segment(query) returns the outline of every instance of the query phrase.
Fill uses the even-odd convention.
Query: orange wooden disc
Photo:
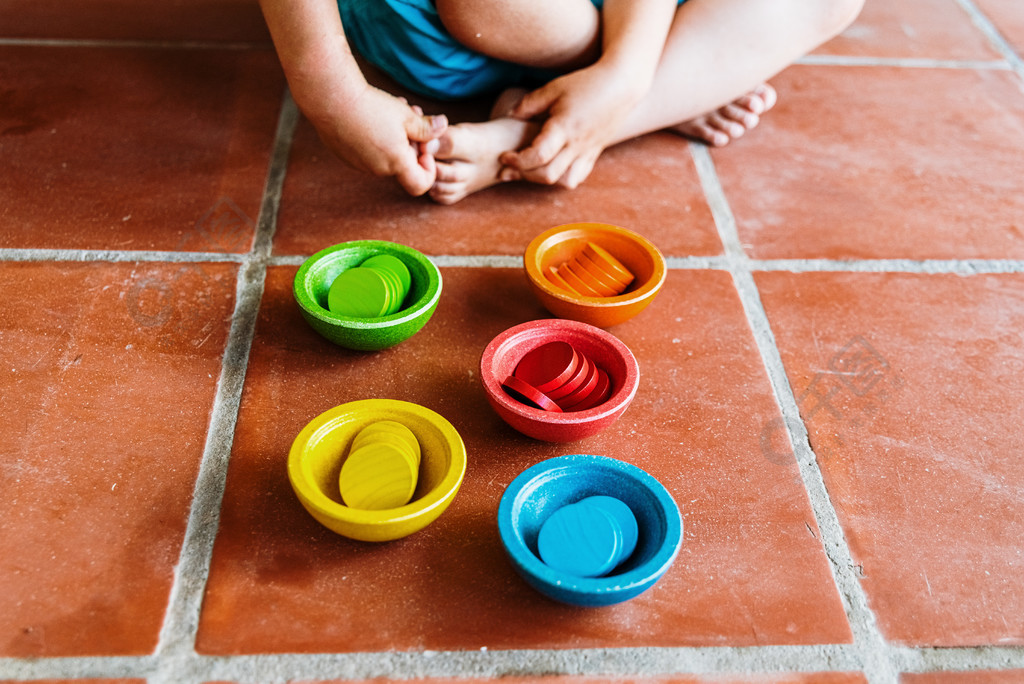
[[[554,266],[550,266],[548,270],[547,277],[555,286],[569,293],[578,295],[581,294],[573,289],[562,277]]]
[[[583,253],[600,268],[616,278],[618,280],[629,283],[635,278],[632,272],[627,268],[610,253],[595,243],[588,241]]]
[[[614,296],[620,293],[618,290],[605,284],[605,282],[592,274],[575,260],[571,260],[566,263],[567,269],[594,290],[601,296],[606,297]]]
[[[613,291],[615,295],[621,294],[627,287],[629,283],[618,280],[611,274],[601,269],[594,262],[581,252],[574,260],[579,267],[585,270],[594,278],[603,284],[609,289]]]
[[[574,290],[584,296],[593,297],[603,296],[596,290],[570,270],[568,264],[564,263],[558,269],[558,273],[570,286]]]

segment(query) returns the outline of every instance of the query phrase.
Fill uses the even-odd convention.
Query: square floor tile
[[[1005,671],[940,672],[935,673],[903,674],[901,678],[901,684],[1017,684],[1024,680],[1024,670],[1008,670]]]
[[[323,341],[302,322],[290,291],[295,268],[276,267],[269,271],[243,396],[218,535],[201,616],[196,649],[209,654],[499,648],[552,648],[850,642],[851,635],[795,464],[773,464],[761,453],[761,434],[780,416],[730,277],[722,272],[672,271],[660,297],[638,317],[613,329],[641,363],[641,384],[633,404],[615,425],[598,435],[574,444],[547,444],[523,437],[501,422],[488,406],[479,382],[479,357],[486,344],[504,328],[546,315],[532,299],[519,269],[444,269],[445,293],[434,317],[420,333],[397,347],[375,354],[348,352]],[[515,476],[539,460],[569,453],[595,453],[634,462],[664,483],[681,507],[686,541],[674,566],[652,589],[629,602],[601,610],[570,608],[541,597],[515,575],[501,548],[494,519],[501,494]],[[431,527],[404,540],[378,545],[349,541],[321,528],[299,505],[286,479],[285,462],[292,439],[315,415],[346,401],[377,397],[403,399],[431,408],[451,421],[466,442],[470,466],[453,506]]]
[[[991,71],[796,66],[776,79],[781,101],[755,133],[712,155],[734,214],[741,240],[750,255],[760,258],[1024,258],[1024,196],[1019,187],[1021,160],[1024,156],[1024,94],[1014,73]],[[957,93],[936,107],[935,93]]]
[[[995,26],[1000,33],[1011,45],[1016,51],[1018,55],[1024,54],[1024,7],[1016,0],[975,0],[975,3],[982,12]]]
[[[0,656],[11,657],[147,654],[155,647],[179,553],[221,363],[235,292],[235,266],[224,265],[0,263],[0,373],[4,377],[0,405],[6,423],[0,438],[2,490],[0,540]]]
[[[250,249],[283,91],[283,80],[275,56],[269,51],[55,48],[0,46],[0,153],[7,169],[0,177],[0,247],[25,247],[236,252]]]
[[[296,133],[284,186],[274,250],[280,254],[310,254],[338,242],[359,239],[382,239],[407,244],[431,255],[521,255],[532,238],[549,227],[585,220],[625,226],[648,237],[667,255],[708,255],[721,253],[721,246],[685,139],[663,132],[608,149],[585,184],[574,190],[519,183],[502,185],[476,194],[453,206],[440,206],[425,197],[410,198],[391,179],[380,179],[352,170],[332,156],[320,142],[312,126],[303,120]]]
[[[171,2],[150,0],[0,0],[0,37],[59,39],[113,39],[128,40],[270,42],[269,33],[263,20],[257,0],[175,0]]]
[[[1012,645],[1024,643],[1024,548],[1024,464],[1020,459],[1020,427],[1024,418],[1024,275],[961,276],[943,275],[823,273],[760,273],[756,280],[827,486],[842,523],[869,602],[887,639],[909,645],[934,646]]]
[[[854,23],[841,34],[818,49],[815,54],[886,58],[908,58],[954,60],[994,60],[1000,57],[980,31],[972,25],[969,16],[955,0],[901,0],[897,3],[886,0],[867,0],[860,15]]]

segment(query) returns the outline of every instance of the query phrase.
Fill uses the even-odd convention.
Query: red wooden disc
[[[514,376],[508,376],[502,385],[503,389],[511,396],[522,403],[545,411],[554,412],[562,412],[561,408],[547,396],[528,383]]]
[[[581,411],[593,408],[607,401],[611,394],[611,383],[609,375],[602,369],[598,368],[598,374],[597,385],[587,398],[571,407],[570,411]]]
[[[590,362],[589,371],[587,376],[579,386],[571,393],[557,400],[557,403],[563,411],[570,410],[578,404],[586,400],[596,388],[598,383],[598,367],[592,362]]]
[[[584,354],[577,352],[580,362],[576,371],[571,378],[558,388],[551,390],[546,393],[549,398],[556,401],[574,392],[586,379],[590,373],[592,365],[590,361]]]
[[[562,341],[555,341],[540,346],[523,355],[512,374],[543,393],[558,389],[575,374],[579,365],[579,356],[570,343]]]

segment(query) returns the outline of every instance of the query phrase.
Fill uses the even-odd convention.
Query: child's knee
[[[851,25],[859,15],[864,5],[864,0],[823,0],[824,11],[822,31],[830,36],[837,35]]]

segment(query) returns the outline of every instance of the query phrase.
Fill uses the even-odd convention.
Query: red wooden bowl
[[[610,333],[589,324],[566,319],[543,319],[514,326],[495,337],[484,350],[481,359],[481,378],[489,403],[502,419],[517,431],[536,439],[551,442],[568,442],[580,440],[598,433],[614,423],[628,407],[638,389],[639,369],[636,359],[624,343]],[[608,374],[612,387],[610,397],[600,404],[585,410],[561,413],[545,411],[522,403],[511,396],[502,387],[502,383],[510,376],[521,359],[533,349],[552,341],[565,341],[587,356]]]
[[[534,293],[543,306],[556,316],[581,321],[603,328],[621,323],[637,315],[650,304],[663,285],[666,275],[665,259],[655,245],[642,236],[625,228],[599,223],[573,223],[552,228],[535,237],[526,248],[524,259],[527,276]],[[589,240],[610,253],[634,275],[634,280],[622,294],[610,297],[584,296],[567,291],[553,282],[547,275],[550,267],[558,267],[581,252]]]

